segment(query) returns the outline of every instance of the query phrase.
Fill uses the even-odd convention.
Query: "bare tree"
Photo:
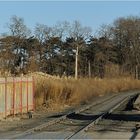
[[[24,37],[29,36],[31,32],[24,23],[24,22],[23,18],[17,17],[18,16],[14,16],[10,19],[10,23],[8,23],[8,27],[10,30],[11,35],[13,36]]]
[[[121,18],[117,19],[114,23],[114,44],[115,42],[120,50],[121,54],[122,57],[120,57],[123,64],[126,68],[128,70],[127,66],[128,67],[130,67],[131,71],[135,72],[135,76],[138,80],[139,75],[140,59],[140,45],[139,47],[140,41],[140,18],[138,17],[130,16],[132,17]],[[135,67],[135,71],[134,69]]]
[[[47,39],[45,38],[49,38],[50,37],[52,32],[52,28],[47,26],[47,25],[37,23],[35,27],[35,33],[34,31],[36,38],[40,41],[38,42],[42,43]]]
[[[83,46],[82,45],[81,39],[83,39],[87,40],[88,38],[91,34],[91,28],[89,27],[83,27],[79,21],[74,21],[71,27],[70,34],[70,36],[74,38],[75,39],[75,43],[72,45],[74,45],[76,49],[75,62],[75,79],[79,78],[78,77],[78,62],[79,48]]]
[[[24,22],[23,18],[21,18],[16,16],[12,16],[9,23],[8,22],[8,27],[10,31],[10,35],[12,39],[11,46],[11,50],[14,55],[14,64],[13,71],[14,73],[17,69],[18,71],[23,68],[24,63],[26,55],[26,50],[24,44],[27,37],[29,37],[31,32],[24,23]]]
[[[52,32],[53,36],[58,37],[63,40],[65,40],[68,35],[69,37],[70,27],[70,23],[67,21],[63,21],[65,22],[57,22],[57,25],[56,23],[54,27],[51,28],[53,29]]]
[[[36,24],[34,34],[35,32],[35,37],[38,39],[39,43],[36,47],[37,47],[37,49],[39,56],[38,55],[39,59],[39,63],[41,67],[42,63],[44,57],[45,49],[45,45],[46,41],[50,39],[52,31],[52,28],[47,26],[48,25],[40,24]]]

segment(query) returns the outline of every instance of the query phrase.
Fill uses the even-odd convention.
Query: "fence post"
[[[32,92],[33,98],[33,112],[35,109],[35,100],[34,102],[35,94],[35,84],[34,77],[32,75],[32,79],[33,89],[33,94]]]
[[[15,80],[13,76],[13,109],[12,107],[13,111],[13,117],[15,114]]]
[[[27,113],[28,111],[28,76],[27,79],[27,100],[26,98],[27,104]]]
[[[20,83],[20,101],[21,105],[20,106],[20,111],[22,115],[22,78],[21,76]]]
[[[5,119],[7,115],[7,78],[5,76]]]

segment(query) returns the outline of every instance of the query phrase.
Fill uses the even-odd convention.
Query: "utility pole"
[[[88,64],[88,75],[90,79],[91,76],[91,64],[89,59]]]
[[[139,79],[138,72],[138,65],[136,65],[135,68],[135,78],[138,79]]]
[[[75,79],[78,79],[78,52],[79,50],[77,45],[76,49],[75,62]]]

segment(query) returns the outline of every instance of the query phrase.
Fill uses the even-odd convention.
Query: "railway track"
[[[38,138],[42,138],[41,135],[42,132],[46,132],[44,133],[51,132],[61,132],[65,133],[66,132],[70,132],[62,139],[69,139],[73,138],[77,135],[83,133],[93,130],[94,130],[94,126],[97,126],[103,119],[108,117],[111,114],[117,110],[121,110],[124,109],[131,100],[136,98],[137,94],[138,93],[127,93],[129,94],[124,94],[114,95],[99,102],[94,103],[90,105],[84,107],[75,111],[69,113],[51,121],[44,123],[41,125],[35,127],[24,132],[9,138],[36,138],[37,134],[41,136]]]
[[[71,138],[78,133],[82,133],[84,131],[88,131],[89,128],[96,124],[104,117],[108,115],[114,111],[116,109],[126,102],[130,97],[127,97],[125,98],[119,103],[112,108],[98,116],[98,118],[97,118],[90,123],[86,126],[84,126],[81,130],[77,130],[79,131],[73,133],[67,137],[66,138],[66,139],[70,139]]]

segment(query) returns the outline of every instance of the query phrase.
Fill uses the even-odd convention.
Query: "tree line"
[[[90,27],[83,26],[79,21],[74,21],[72,24],[66,21],[57,23],[53,28],[43,24],[36,24],[33,34],[31,31],[25,24],[23,18],[15,16],[12,16],[7,26],[9,30],[9,34],[2,34],[0,38],[0,71],[7,71],[14,75],[22,74],[27,74],[28,72],[41,71],[52,75],[56,75],[75,76],[75,78],[80,77],[98,77],[102,78],[106,75],[106,71],[114,67],[114,69],[119,68],[119,74],[126,73],[133,76],[138,79],[140,76],[140,17],[132,16],[126,17],[122,17],[115,20],[112,24],[108,25],[102,25],[98,30],[97,35],[93,35]]]

